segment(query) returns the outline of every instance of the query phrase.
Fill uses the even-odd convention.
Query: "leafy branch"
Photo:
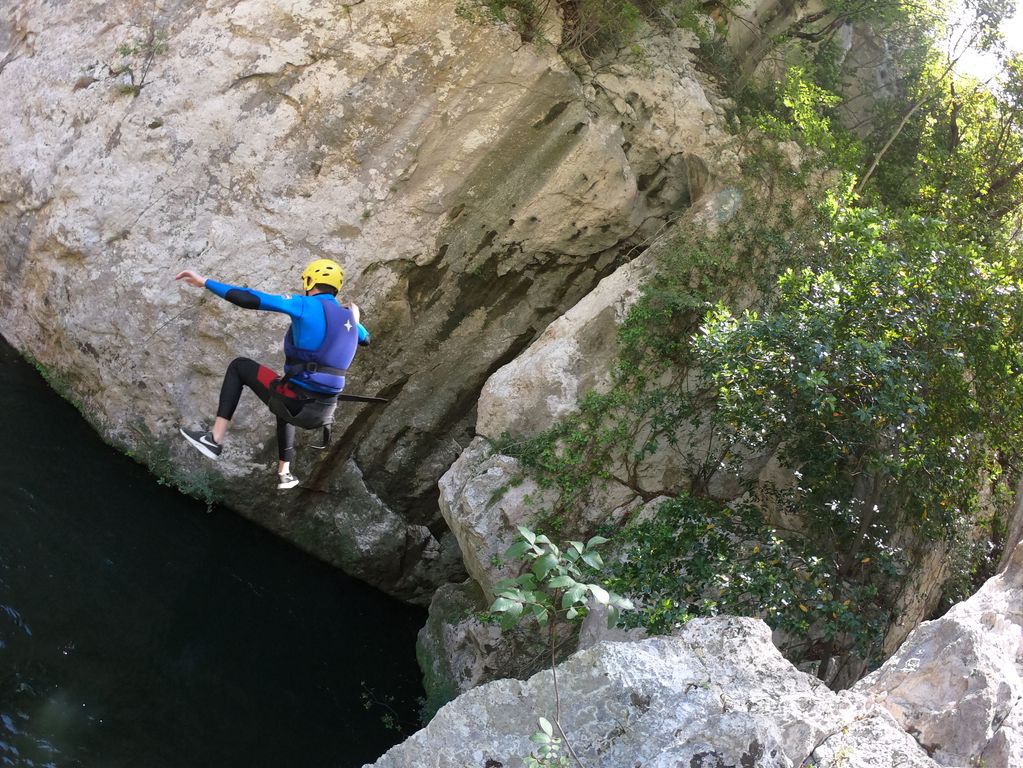
[[[553,729],[547,719],[539,718],[541,730],[531,738],[538,746],[538,753],[527,764],[539,766],[559,766],[563,764],[558,753],[562,740],[578,767],[585,768],[561,725],[561,701],[556,666],[557,633],[559,621],[579,622],[588,614],[591,599],[608,610],[608,627],[616,626],[621,611],[633,608],[630,600],[606,589],[595,581],[584,581],[586,572],[600,572],[605,564],[596,548],[609,540],[600,536],[592,537],[588,542],[570,541],[564,549],[557,546],[545,535],[536,533],[524,526],[518,526],[519,538],[507,551],[506,558],[520,560],[530,569],[515,578],[503,580],[494,586],[496,598],[490,608],[491,612],[500,615],[501,630],[511,629],[524,619],[532,617],[542,629],[547,628],[555,701],[554,723],[560,735],[560,740],[553,736]]]

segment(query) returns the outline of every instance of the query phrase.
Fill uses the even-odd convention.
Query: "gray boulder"
[[[586,768],[727,768],[788,768],[813,765],[817,768],[934,768],[938,765],[896,723],[889,713],[861,694],[836,693],[785,661],[771,642],[769,629],[756,619],[695,619],[676,636],[652,638],[637,642],[604,642],[578,653],[557,668],[561,725]],[[477,687],[441,709],[428,726],[382,756],[372,768],[519,768],[533,747],[528,737],[539,730],[538,717],[554,721],[559,708],[552,673],[547,669],[526,681],[502,680]]]
[[[982,765],[986,768],[1017,768],[1023,764],[1023,581],[1023,544],[1018,544],[1003,572],[989,580],[974,596],[950,609],[942,618],[921,624],[900,648],[880,669],[865,678],[854,688],[884,708],[942,765]]]

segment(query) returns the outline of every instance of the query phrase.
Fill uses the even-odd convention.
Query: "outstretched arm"
[[[188,284],[195,287],[204,287],[227,301],[243,308],[280,312],[295,317],[301,316],[303,305],[299,297],[277,295],[265,293],[248,288],[238,287],[216,281],[205,277],[191,270],[184,270],[177,275],[176,279],[183,280]]]

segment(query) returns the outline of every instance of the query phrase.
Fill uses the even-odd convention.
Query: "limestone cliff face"
[[[649,638],[634,642],[604,641],[579,652],[558,667],[561,723],[584,764],[595,768],[640,765],[650,768],[745,766],[752,768],[935,768],[939,766],[1017,768],[1023,761],[1023,546],[1019,544],[1003,572],[939,620],[924,623],[912,633],[898,654],[851,690],[836,693],[786,662],[771,643],[769,628],[755,619],[695,619],[672,637]],[[534,747],[529,740],[539,717],[552,718],[558,708],[550,670],[526,680],[501,680],[474,688],[440,710],[432,723],[373,763],[375,768],[410,768],[423,765],[457,768],[469,765],[519,766]]]
[[[854,687],[888,710],[941,765],[981,765],[998,768],[1023,765],[1023,542],[1010,549],[1003,572],[988,580],[974,596],[952,608],[942,618],[921,624],[891,659]]]
[[[453,0],[379,0],[325,4],[299,0],[240,0],[124,2],[24,0],[0,19],[0,326],[5,337],[48,369],[102,433],[165,472],[214,487],[234,508],[392,593],[418,601],[461,572],[458,552],[437,511],[435,483],[472,437],[476,398],[485,381],[669,219],[685,209],[737,161],[721,123],[723,112],[693,70],[685,32],[650,41],[642,59],[573,70],[551,49],[525,45],[510,31],[458,19]],[[210,420],[224,366],[237,354],[279,365],[283,320],[238,309],[172,280],[187,266],[227,282],[283,293],[296,290],[303,265],[314,257],[337,258],[346,267],[345,299],[359,302],[374,345],[358,354],[348,389],[390,398],[387,407],[346,406],[338,418],[335,444],[325,456],[298,447],[303,491],[284,500],[274,496],[267,469],[274,457],[271,419],[246,395],[221,462],[207,466],[177,444],[176,426]]]
[[[900,727],[888,711],[861,694],[837,693],[787,663],[772,644],[766,624],[748,618],[692,620],[677,636],[650,638],[637,643],[605,642],[578,653],[557,668],[561,724],[583,765],[599,768],[634,766],[653,768],[744,766],[750,768],[937,768],[938,764]],[[528,738],[537,731],[540,716],[553,720],[558,708],[551,671],[544,671],[526,681],[502,680],[474,688],[440,710],[428,726],[375,761],[373,768],[496,766],[519,768],[535,746]]]

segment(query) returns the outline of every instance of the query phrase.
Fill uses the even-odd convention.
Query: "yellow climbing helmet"
[[[303,289],[308,292],[317,284],[326,284],[340,291],[343,280],[343,271],[340,265],[330,259],[319,259],[310,263],[302,273]]]

